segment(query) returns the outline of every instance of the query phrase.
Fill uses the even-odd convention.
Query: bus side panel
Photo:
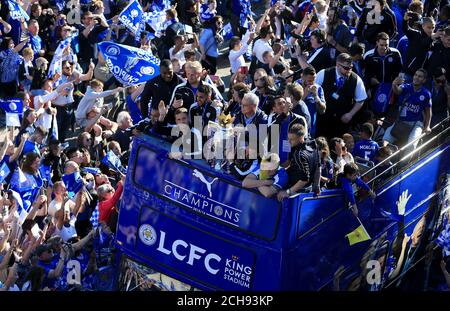
[[[416,221],[427,209],[433,193],[438,190],[438,180],[441,173],[448,171],[448,162],[450,147],[447,145],[435,151],[377,191],[379,195],[375,200],[376,206],[369,197],[358,204],[359,210],[359,216],[365,228],[372,239],[367,241],[360,242],[351,246],[345,236],[357,228],[360,224],[348,210],[342,210],[333,217],[302,238],[298,240],[294,249],[290,250],[285,257],[287,262],[283,274],[287,276],[284,283],[287,289],[317,290],[332,280],[334,273],[340,265],[349,266],[360,260],[362,255],[374,240],[391,225],[397,227],[397,221],[402,220],[406,224]],[[397,203],[402,197],[402,193],[404,198],[410,197],[406,204],[404,221],[401,217],[395,217],[397,213]],[[336,197],[336,202],[328,202],[328,204],[343,204]],[[309,201],[308,204],[316,204],[320,209],[320,202]],[[386,212],[394,214],[391,218]],[[300,220],[303,213],[300,209]],[[380,205],[385,211],[379,209]]]

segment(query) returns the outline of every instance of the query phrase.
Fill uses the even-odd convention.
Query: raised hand
[[[412,194],[411,193],[408,197],[408,190],[404,190],[399,198],[399,199],[396,203],[399,216],[400,215],[404,215],[405,213],[406,205],[410,198],[411,198]]]

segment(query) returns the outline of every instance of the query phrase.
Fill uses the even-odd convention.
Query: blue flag
[[[112,42],[100,42],[98,46],[105,59],[107,66],[117,80],[126,86],[138,84],[151,79],[159,74],[159,68],[160,60],[149,51],[129,46],[117,44]]]
[[[0,99],[0,109],[4,110],[5,111],[6,119],[6,125],[9,126],[13,126],[20,127],[21,123],[20,118],[22,114],[23,110],[23,104],[21,100],[19,99],[13,98],[11,99]]]
[[[23,114],[23,104],[21,99],[16,98],[12,98],[10,99],[0,99],[0,108],[5,111],[3,112],[9,113]]]
[[[10,17],[15,20],[21,20],[22,16],[27,22],[30,19],[28,15],[24,9],[14,0],[8,0],[8,4],[10,13]]]
[[[16,189],[16,190],[19,194],[21,198],[23,203],[23,207],[26,212],[29,212],[31,206],[36,199],[38,194],[39,194],[40,188],[36,187],[34,188],[20,191]]]
[[[16,202],[17,211],[19,215],[19,219],[18,221],[19,225],[22,225],[28,214],[28,213],[24,208],[22,199],[20,195],[16,191],[12,190],[11,191],[12,197]]]
[[[144,15],[144,20],[150,25],[157,35],[155,36],[160,36],[160,35],[165,29],[165,25],[168,25],[165,18],[165,12],[161,12],[154,10],[156,11],[145,12]]]
[[[150,5],[150,10],[151,12],[155,11],[158,12],[162,12],[168,9],[170,9],[170,0],[154,0],[152,3],[151,7]]]
[[[145,25],[143,21],[144,12],[141,6],[137,0],[133,0],[135,1],[130,2],[128,6],[124,8],[122,12],[119,15],[119,20],[132,32],[137,36],[139,36]]]
[[[68,192],[69,192],[69,196],[73,196],[80,191],[83,185],[83,184],[82,178],[79,172],[75,172],[70,174],[64,175],[63,174],[62,179],[65,185]]]
[[[47,182],[51,180],[51,166],[49,165],[41,165],[39,168],[40,174],[43,181],[47,181]]]
[[[52,61],[50,64],[48,74],[48,78],[52,78],[56,73],[62,73],[62,60],[64,51],[71,42],[72,39],[73,38],[69,37],[59,43],[59,45],[56,50],[52,59]],[[55,81],[57,85],[59,85],[59,81]]]
[[[391,95],[392,89],[392,83],[381,82],[375,93],[372,109],[374,113],[384,113],[387,111]]]
[[[104,158],[102,159],[102,163],[103,163],[111,169],[115,171],[120,172],[125,174],[126,170],[122,165],[121,162],[120,158],[112,151],[108,151],[108,152]]]
[[[128,95],[126,98],[126,105],[129,111],[130,115],[132,119],[133,124],[136,124],[142,120],[142,115],[140,110],[135,101],[132,100],[131,95]]]
[[[96,175],[100,173],[100,168],[90,167],[84,167],[82,168],[84,172],[89,173],[93,175]]]
[[[224,40],[229,40],[233,37],[233,33],[231,24],[229,23],[227,23],[222,29],[222,30],[221,34]]]
[[[65,0],[55,0],[55,3],[57,7],[59,12],[63,11],[65,7],[66,3],[65,4]]]
[[[0,183],[1,183],[9,176],[10,172],[9,166],[7,165],[6,160],[0,167]]]

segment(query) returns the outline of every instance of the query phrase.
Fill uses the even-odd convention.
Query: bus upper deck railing
[[[448,125],[450,121],[450,116],[438,123],[432,129],[430,134],[426,133],[423,133],[418,137],[404,146],[399,149],[391,155],[374,166],[364,173],[361,177],[369,176],[375,172],[375,176],[370,179],[367,183],[372,184],[381,177],[406,160],[411,159],[412,156],[416,154],[430,144],[443,135],[448,132],[450,128]],[[433,133],[440,128],[443,128],[443,130],[437,133],[432,137],[428,140],[402,157],[397,161],[389,166],[380,173],[377,173],[377,169],[388,163],[399,156],[414,145],[425,137],[433,134]],[[447,124],[446,128],[444,126]]]

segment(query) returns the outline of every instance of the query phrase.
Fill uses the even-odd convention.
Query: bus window
[[[136,186],[149,192],[163,199],[192,212],[205,216],[211,220],[238,229],[265,240],[274,240],[281,211],[280,204],[276,199],[265,198],[258,193],[241,188],[238,184],[234,185],[199,168],[198,169],[184,162],[171,160],[166,157],[164,151],[160,154],[146,147],[141,146],[138,151],[133,170],[133,179]]]
[[[122,258],[121,271],[119,278],[119,291],[185,291],[198,290],[192,286],[170,277],[147,266],[138,263],[126,257]]]
[[[297,231],[297,237],[300,238],[330,217],[331,217],[338,211],[345,206],[344,196],[340,194],[332,194],[328,195],[325,195],[318,198],[309,197],[303,198],[300,207],[299,219]]]

